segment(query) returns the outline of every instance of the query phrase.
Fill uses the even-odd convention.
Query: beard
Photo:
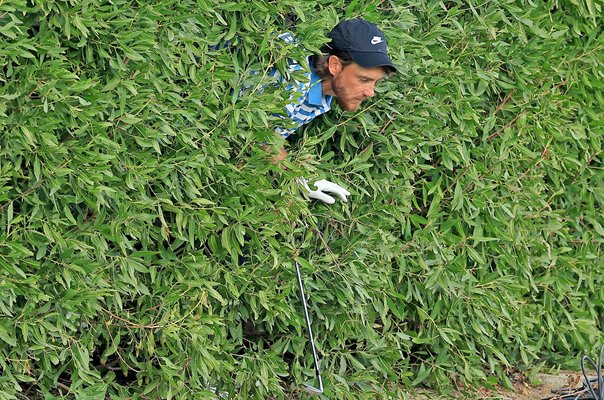
[[[332,89],[339,104],[344,110],[349,111],[355,111],[359,107],[361,103],[364,99],[364,97],[353,97],[349,92],[347,88],[340,78],[342,76],[337,76],[339,77],[334,78],[331,83]]]

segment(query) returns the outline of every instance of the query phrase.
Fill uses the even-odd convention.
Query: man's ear
[[[335,77],[336,76],[337,76],[342,69],[342,64],[340,60],[337,56],[333,55],[331,55],[328,59],[328,69],[331,75]]]

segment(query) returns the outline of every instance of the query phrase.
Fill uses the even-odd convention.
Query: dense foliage
[[[304,272],[326,387],[325,399],[398,398],[402,387],[506,383],[509,371],[569,362],[602,342],[604,206],[603,138],[604,70],[603,3],[599,0],[509,1],[379,1],[41,0],[0,0],[0,398],[76,398],[191,399],[214,398],[211,387],[241,399],[291,398],[314,376],[292,261],[297,259]],[[287,58],[305,62],[305,49],[316,52],[339,19],[360,16],[377,23],[385,32],[400,73],[380,84],[376,98],[354,114],[335,110],[302,130],[289,143],[287,168],[272,164],[258,142],[278,143],[272,131],[289,96],[277,85],[266,85],[269,67],[285,68]],[[329,206],[304,200],[294,181],[299,176],[326,177],[352,190],[351,202]],[[275,36],[282,31],[295,32],[299,45],[286,45]]]

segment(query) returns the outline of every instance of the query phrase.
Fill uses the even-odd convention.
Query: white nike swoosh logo
[[[376,45],[374,44],[379,44],[379,43],[383,42],[382,38],[377,36],[374,36],[371,40],[371,44]]]

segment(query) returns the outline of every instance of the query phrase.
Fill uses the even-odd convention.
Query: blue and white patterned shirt
[[[287,82],[286,90],[291,92],[290,99],[295,100],[285,107],[287,115],[294,124],[288,128],[278,127],[274,130],[285,139],[300,127],[310,122],[318,116],[330,110],[331,106],[332,96],[327,96],[323,94],[320,77],[312,71],[306,71],[303,82],[295,79]],[[296,42],[291,33],[284,33],[277,37],[289,44]],[[303,66],[292,61],[289,65],[289,71],[291,72],[303,70]],[[280,79],[281,75],[275,68],[270,71],[271,76]]]

